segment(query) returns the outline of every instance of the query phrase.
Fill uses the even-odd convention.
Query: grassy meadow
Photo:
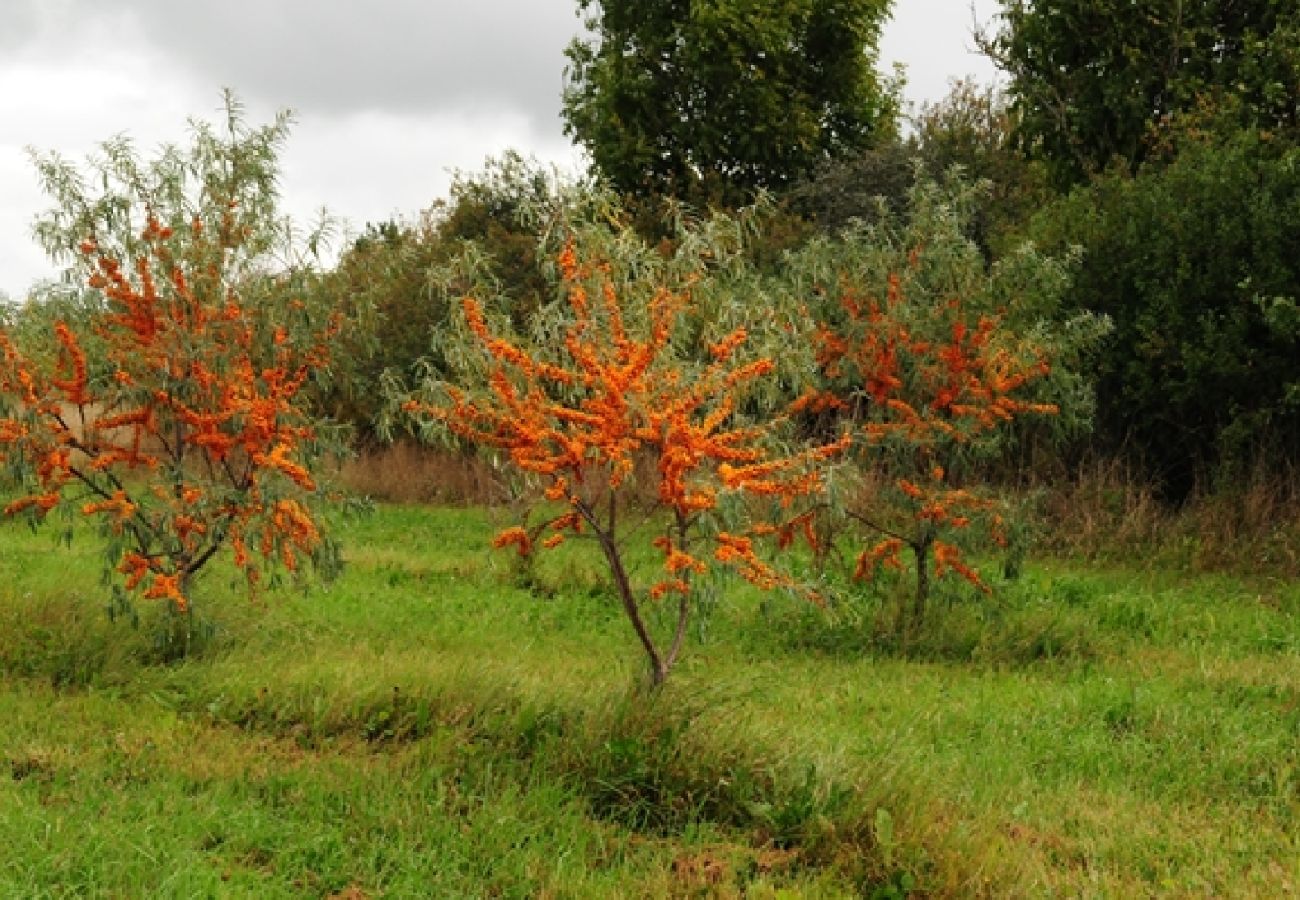
[[[985,599],[940,595],[928,627],[904,648],[889,638],[890,588],[870,589],[826,615],[789,596],[760,596],[739,582],[717,583],[682,664],[658,695],[640,693],[640,654],[589,547],[563,548],[527,574],[486,546],[495,526],[482,511],[386,505],[369,517],[337,523],[349,568],[331,586],[280,586],[251,601],[222,569],[207,574],[198,592],[209,631],[184,660],[170,660],[148,613],[137,628],[105,616],[97,542],[87,533],[67,546],[14,522],[0,528],[0,897],[403,897],[1280,896],[1300,891],[1300,585],[1291,582],[1041,561]]]

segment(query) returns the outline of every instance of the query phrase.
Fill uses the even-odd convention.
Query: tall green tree
[[[1010,76],[1009,89],[1018,118],[1016,136],[1020,149],[1050,162],[1058,185],[1074,184],[1120,159],[1133,172],[1149,155],[1161,128],[1208,101],[1232,107],[1237,125],[1273,130],[1295,130],[1300,124],[1300,5],[1288,0],[1003,0],[1000,31],[980,37],[981,48]]]
[[[590,151],[596,168],[619,189],[628,193],[649,191],[692,200],[741,201],[758,188],[779,189],[826,159],[863,148],[877,131],[892,128],[898,97],[874,69],[875,48],[890,0],[578,0],[591,36],[571,43],[563,112],[566,133]]]
[[[805,218],[820,234],[837,235],[858,221],[875,222],[891,215],[900,215],[906,210],[910,191],[915,182],[920,160],[916,141],[891,133],[866,149],[851,155],[822,162],[813,171],[790,186],[784,193],[783,202],[792,212]]]

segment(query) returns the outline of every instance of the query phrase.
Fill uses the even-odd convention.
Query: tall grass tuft
[[[1049,483],[1038,490],[1038,526],[1044,548],[1062,555],[1206,571],[1221,571],[1289,578],[1300,577],[1300,472],[1292,464],[1279,468],[1258,463],[1247,476],[1229,485],[1197,491],[1178,508],[1160,502],[1157,488],[1134,470],[1114,460],[1094,460],[1082,465],[1073,477]]]

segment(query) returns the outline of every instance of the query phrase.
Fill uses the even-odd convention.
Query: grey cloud
[[[222,2],[180,2],[173,0],[18,0],[0,47],[33,35],[54,16],[85,26],[90,21],[131,20],[155,50],[176,67],[178,75],[211,87],[230,86],[247,100],[323,113],[344,114],[362,109],[401,113],[484,111],[509,111],[527,116],[534,130],[557,135],[565,45],[581,29],[574,0],[467,0],[457,3],[422,0],[226,0]]]

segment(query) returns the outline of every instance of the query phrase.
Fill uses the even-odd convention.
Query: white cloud
[[[934,102],[946,95],[951,81],[969,76],[984,84],[994,83],[997,73],[991,62],[976,51],[972,34],[974,26],[987,27],[997,12],[997,0],[896,0],[893,20],[885,26],[880,47],[880,67],[886,71],[897,61],[906,65],[907,82],[905,96],[912,103]]]
[[[581,165],[577,153],[562,137],[533,134],[526,117],[508,112],[418,115],[377,112],[360,112],[341,116],[304,119],[294,131],[286,157],[285,175],[282,184],[287,210],[299,218],[324,206],[344,215],[358,227],[369,221],[407,217],[431,205],[435,199],[445,196],[455,171],[480,171],[486,159],[516,149],[534,155],[540,163],[575,171]]]

